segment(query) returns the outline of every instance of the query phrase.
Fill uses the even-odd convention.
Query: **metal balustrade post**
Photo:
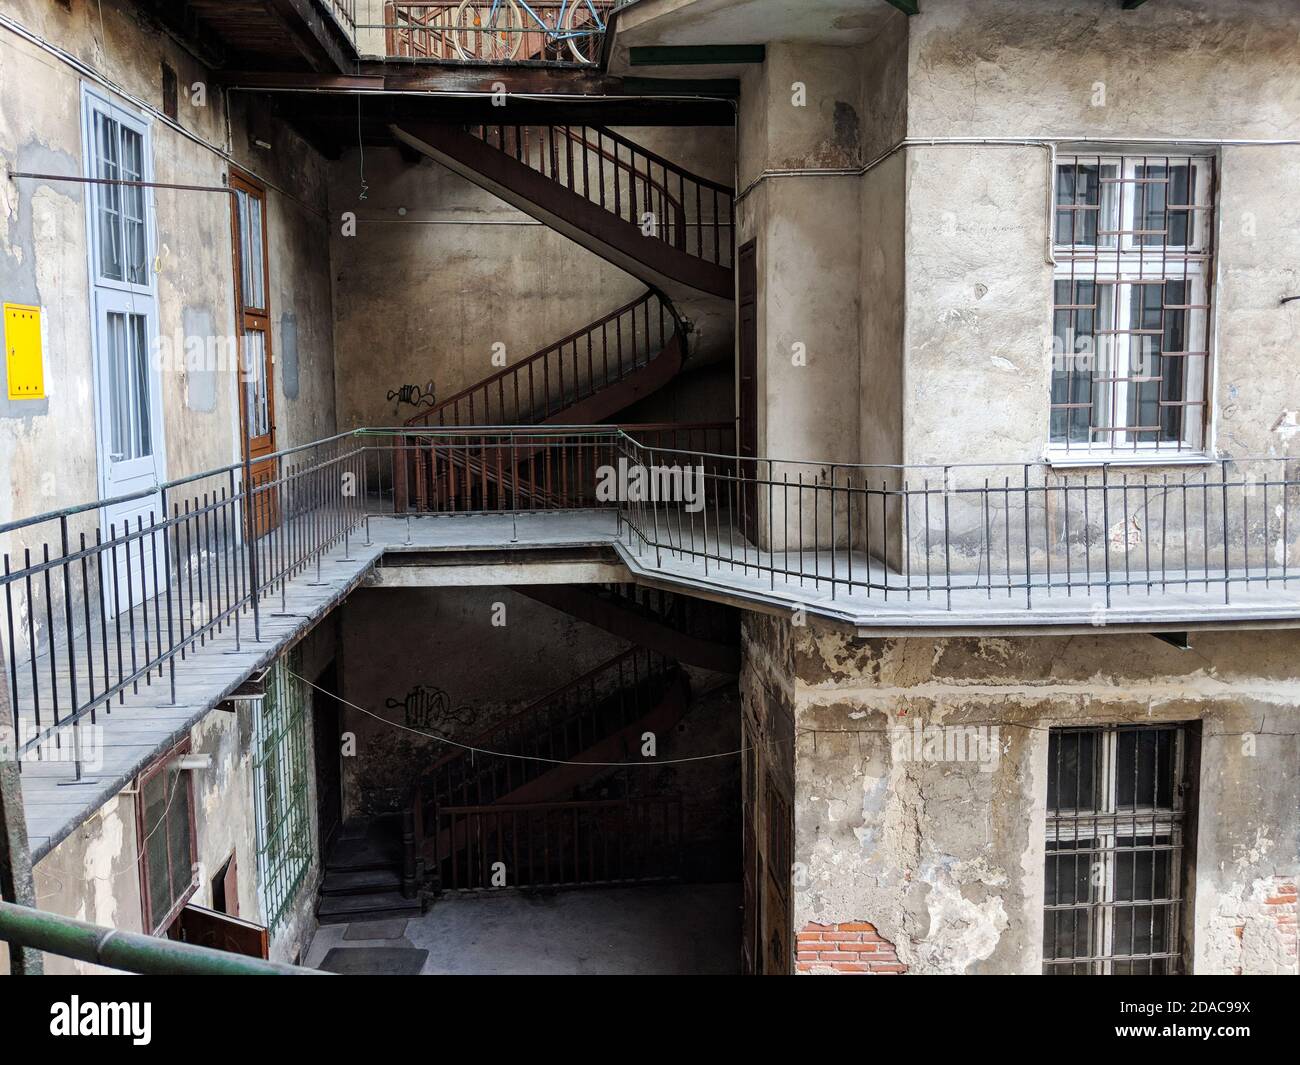
[[[243,455],[245,536],[248,560],[248,575],[254,626],[254,642],[261,642],[260,623],[260,601],[256,543],[256,522],[254,514],[255,504],[252,490],[251,463],[248,446],[245,446]],[[283,510],[280,517],[283,521]]]
[[[167,505],[167,490],[164,486],[160,491],[160,506],[164,521],[164,534],[163,538],[164,554],[165,595],[167,604],[168,658],[170,697],[170,705],[176,705],[176,688],[175,657],[171,652],[175,646],[175,630],[174,609],[172,600],[171,549],[166,526],[168,510]],[[236,645],[238,650],[239,637],[238,630],[238,611],[236,611]]]

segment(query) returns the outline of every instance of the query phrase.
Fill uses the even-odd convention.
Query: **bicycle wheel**
[[[514,0],[463,0],[456,10],[453,25],[453,42],[459,58],[463,60],[513,60],[521,45],[523,20]]]
[[[606,24],[596,3],[589,0],[573,0],[572,5],[566,13],[564,30],[568,34],[567,41],[570,50],[576,60],[581,63],[590,63],[595,62],[600,49]]]

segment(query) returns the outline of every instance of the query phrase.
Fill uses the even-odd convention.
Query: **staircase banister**
[[[545,357],[657,297],[673,319],[675,332],[680,332],[682,327],[680,319],[671,303],[660,293],[652,288],[626,304],[581,328],[512,364],[467,387],[406,420],[405,425],[429,425],[431,419],[441,411],[473,395],[486,390],[499,381],[505,380]]]
[[[585,129],[595,129],[599,135],[607,133],[605,127],[582,127],[564,126],[565,133],[570,139],[580,143],[587,151],[592,151],[613,163],[615,167],[632,174],[660,192],[667,203],[676,209],[680,216],[683,204],[671,192],[665,183],[655,180],[649,172],[643,173],[635,168],[632,162],[620,158],[617,154],[606,151],[599,141],[593,145],[591,140],[577,131]],[[648,157],[648,162],[657,161]],[[624,141],[627,145],[633,142]],[[637,148],[644,154],[644,150]]]
[[[478,747],[508,727],[549,704],[562,695],[639,655],[646,655],[653,660],[657,658],[664,662],[668,661],[665,656],[656,654],[639,647],[633,647],[609,659],[578,677],[558,686],[513,714],[496,723],[467,741],[466,746]],[[446,753],[433,763],[429,770],[435,770],[464,756],[463,748]]]
[[[595,129],[631,150],[636,152],[669,171],[703,187],[722,193],[734,199],[735,191],[732,187],[697,174],[665,158],[607,127],[599,126],[591,126]]]

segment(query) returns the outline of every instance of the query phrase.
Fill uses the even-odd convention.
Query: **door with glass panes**
[[[251,509],[257,534],[263,533],[277,524],[279,511],[275,485],[276,461],[270,457],[276,451],[273,385],[273,360],[269,298],[265,188],[248,176],[232,169],[229,181],[234,192],[233,242],[235,261],[235,281],[239,312],[240,387],[239,396],[242,447],[249,463],[253,498]]]
[[[152,178],[149,126],[142,116],[89,87],[83,91],[83,147],[88,190],[86,200],[91,296],[95,431],[100,498],[108,501],[101,509],[101,536],[108,546],[101,572],[105,614],[115,616],[153,595],[162,564],[162,530],[150,528],[164,520],[158,488],[166,476],[159,364],[153,357],[157,329],[157,306],[151,249],[153,245],[152,198],[147,184]]]

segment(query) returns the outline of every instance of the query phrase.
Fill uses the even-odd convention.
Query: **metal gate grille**
[[[313,857],[308,786],[309,761],[306,734],[305,696],[302,683],[290,673],[297,673],[292,656],[275,664],[268,677],[266,694],[255,711],[256,744],[254,767],[256,797],[258,861],[262,893],[268,926],[274,930],[284,917],[311,866]]]
[[[1044,913],[1044,972],[1048,974],[1169,974],[1182,972],[1181,927],[1185,816],[1186,728],[1179,726],[1133,726],[1051,730],[1049,746]]]

